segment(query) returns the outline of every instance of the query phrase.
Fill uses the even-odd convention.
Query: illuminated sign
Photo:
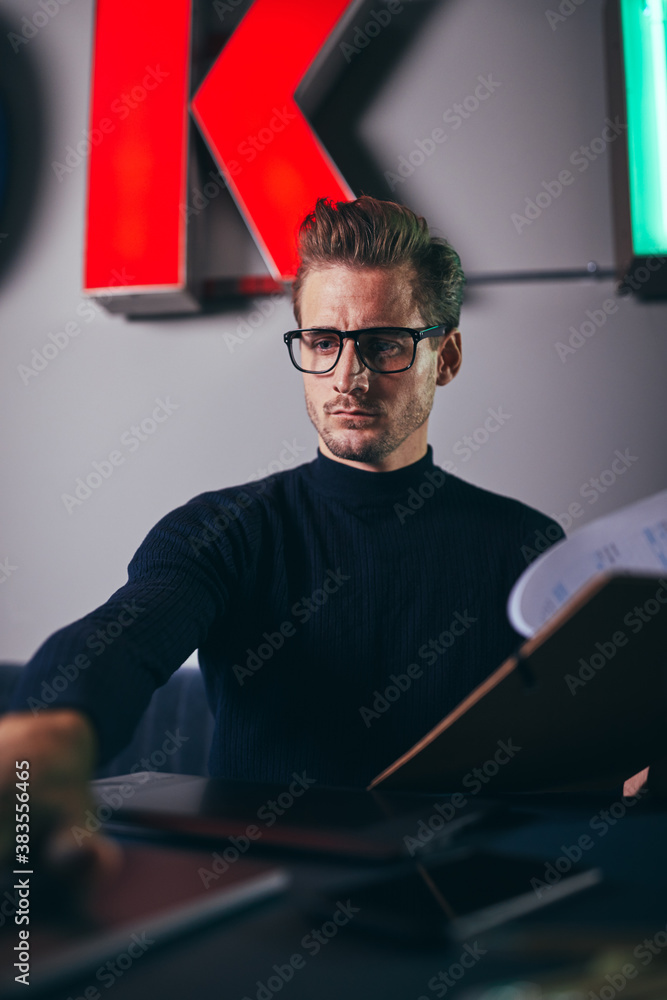
[[[627,124],[627,136],[612,153],[612,162],[617,270],[620,283],[643,298],[667,297],[667,38],[666,34],[667,0],[610,0],[607,7],[607,41],[610,108]]]
[[[348,201],[354,195],[296,103],[295,92],[316,58],[359,3],[343,0],[255,0],[191,98],[192,0],[170,0],[167,17],[163,0],[97,0],[89,126],[77,153],[88,157],[84,291],[102,299],[109,310],[132,314],[195,311],[200,307],[189,269],[188,177],[192,162],[190,111],[276,282],[292,280],[296,269],[295,242],[298,225],[319,196]]]

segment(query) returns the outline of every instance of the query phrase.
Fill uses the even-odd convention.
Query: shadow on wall
[[[359,7],[337,46],[317,60],[297,91],[297,101],[304,112],[309,116],[315,131],[356,193],[367,194],[383,199],[398,200],[386,180],[380,165],[360,137],[358,124],[401,58],[414,42],[415,37],[442,4],[444,0],[366,0]]]
[[[38,194],[40,168],[44,155],[44,103],[43,90],[30,44],[30,27],[9,20],[0,12],[0,285],[4,280],[13,261],[17,259],[29,228]]]

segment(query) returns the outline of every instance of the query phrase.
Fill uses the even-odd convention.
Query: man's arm
[[[23,670],[8,712],[0,721],[0,857],[7,857],[14,842],[16,762],[30,762],[31,844],[59,833],[61,847],[74,847],[73,827],[83,827],[86,808],[94,808],[88,784],[96,766],[112,758],[129,740],[153,692],[203,642],[214,619],[225,612],[230,589],[241,579],[243,568],[232,554],[241,550],[224,531],[210,528],[215,517],[237,534],[244,529],[239,519],[220,518],[220,506],[193,501],[163,518],[148,535],[128,566],[128,582],[92,613],[51,635]],[[90,839],[86,846],[98,851],[100,841]]]
[[[36,717],[63,708],[76,709],[92,722],[98,743],[97,765],[106,763],[128,743],[152,695],[205,639],[213,621],[226,610],[230,588],[243,569],[224,557],[224,548],[230,546],[230,538],[215,538],[216,544],[199,547],[210,511],[193,501],[167,515],[152,529],[129,564],[127,583],[113,594],[105,604],[50,636],[22,670],[9,707],[14,712],[29,712]]]

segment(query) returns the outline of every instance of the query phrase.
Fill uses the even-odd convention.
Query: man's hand
[[[85,828],[86,810],[96,809],[89,787],[97,756],[97,739],[91,723],[84,714],[73,709],[46,710],[38,716],[25,712],[12,712],[0,717],[0,863],[20,867],[16,859],[16,837],[17,771],[28,770],[29,813],[22,813],[29,816],[29,868],[43,863],[55,870],[69,868],[85,872],[86,881],[98,882],[120,866],[120,850],[109,840],[94,833],[82,842],[76,831]],[[17,767],[23,760],[28,762],[28,769]]]
[[[649,768],[646,768],[625,780],[623,787],[623,795],[626,797],[633,797],[643,786],[647,780],[649,772]]]
[[[646,768],[625,780],[623,788],[623,796],[631,796],[636,794],[639,789],[645,786],[651,797],[657,796],[662,797],[667,794],[667,755],[651,763],[650,767]]]

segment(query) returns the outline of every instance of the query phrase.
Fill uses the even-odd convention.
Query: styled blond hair
[[[450,331],[458,326],[465,279],[458,254],[444,238],[431,237],[426,220],[404,205],[364,195],[353,201],[335,203],[328,199],[318,199],[314,209],[301,224],[298,244],[300,263],[292,289],[292,301],[297,324],[301,326],[300,295],[303,282],[308,273],[337,265],[347,266],[351,269],[411,267],[415,275],[413,298],[428,326],[445,324]]]

